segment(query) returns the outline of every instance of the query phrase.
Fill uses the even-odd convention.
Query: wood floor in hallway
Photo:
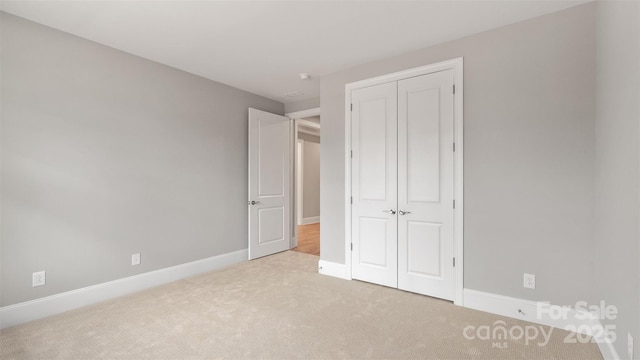
[[[313,223],[315,224],[301,225],[298,226],[298,246],[291,250],[295,251],[320,256],[320,223]]]

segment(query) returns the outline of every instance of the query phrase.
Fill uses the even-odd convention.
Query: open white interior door
[[[248,184],[248,210],[249,237],[248,252],[250,260],[290,249],[290,223],[291,219],[290,186],[290,120],[286,117],[250,108],[248,124],[249,133],[248,150],[249,155]]]

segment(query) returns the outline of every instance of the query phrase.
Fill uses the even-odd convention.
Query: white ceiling
[[[360,64],[404,53],[588,2],[584,0],[560,1],[522,1],[518,0],[490,1],[355,1],[278,1],[45,1],[0,1],[0,10],[161,63],[285,103],[319,97],[319,77]],[[304,82],[298,79],[298,73],[309,73],[313,79]],[[304,95],[288,99],[284,94],[300,90]]]

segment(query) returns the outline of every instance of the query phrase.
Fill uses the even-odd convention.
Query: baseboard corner
[[[320,274],[339,278],[343,279],[350,280],[347,275],[347,269],[345,264],[341,264],[324,260],[319,260],[318,265],[318,269]]]
[[[597,338],[596,342],[600,351],[602,355],[605,360],[619,360],[621,359],[618,354],[613,343],[609,341],[599,340]]]

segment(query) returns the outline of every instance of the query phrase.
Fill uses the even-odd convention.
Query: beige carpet
[[[563,344],[567,332],[554,329],[548,346],[526,345],[524,340],[506,340],[504,349],[497,348],[491,340],[466,340],[462,332],[467,325],[491,325],[500,320],[506,322],[508,328],[515,325],[526,326],[532,324],[455,306],[448,302],[357,281],[346,281],[317,274],[317,256],[293,252],[286,252],[127,296],[0,331],[0,353],[2,359],[189,359],[240,358],[283,359],[392,358],[414,359],[601,359],[596,344]]]

